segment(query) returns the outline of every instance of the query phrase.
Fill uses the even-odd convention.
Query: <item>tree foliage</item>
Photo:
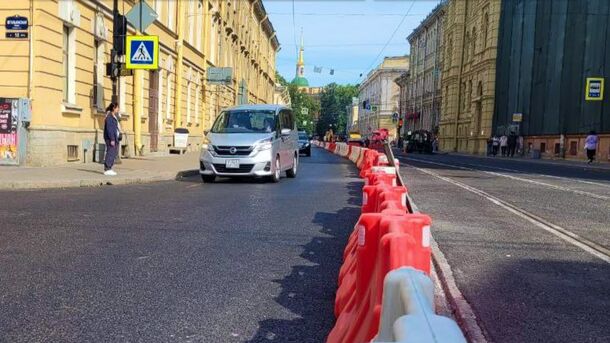
[[[297,125],[300,130],[305,130],[308,134],[312,134],[314,129],[313,124],[313,117],[314,113],[318,113],[320,110],[319,104],[311,98],[311,96],[298,90],[297,85],[289,84],[288,88],[291,100],[291,105],[297,120]],[[303,111],[304,107],[308,110]]]
[[[316,129],[317,134],[323,136],[331,127],[335,134],[343,135],[346,134],[346,127],[348,116],[347,107],[352,104],[352,98],[358,96],[358,85],[339,85],[334,83],[325,86],[321,96],[321,102],[320,117]]]

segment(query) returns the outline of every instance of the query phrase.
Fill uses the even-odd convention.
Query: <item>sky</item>
[[[302,28],[305,46],[305,75],[311,86],[322,86],[334,82],[341,84],[356,84],[363,80],[368,72],[379,64],[385,56],[396,56],[409,54],[409,45],[406,38],[432,10],[440,2],[437,0],[263,0],[264,5],[277,34],[282,49],[277,54],[276,67],[279,73],[289,81],[295,77],[297,53]],[[314,73],[314,66],[323,67],[322,73]],[[330,69],[335,69],[334,75],[330,75]]]

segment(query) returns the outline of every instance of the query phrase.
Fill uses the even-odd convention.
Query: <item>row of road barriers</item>
[[[408,199],[408,189],[397,180],[398,161],[389,162],[386,154],[370,149],[339,143],[314,142],[315,145],[348,159],[356,164],[364,181],[361,215],[350,236],[343,255],[344,260],[338,276],[338,287],[334,308],[336,323],[327,338],[327,343],[385,342],[452,343],[464,343],[466,339],[455,321],[449,318],[437,315],[434,310],[434,285],[429,276],[431,267],[431,218],[424,214],[412,212]]]

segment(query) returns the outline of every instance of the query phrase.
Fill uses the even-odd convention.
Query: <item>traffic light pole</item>
[[[118,61],[119,57],[115,48],[116,44],[115,42],[121,38],[117,36],[117,31],[116,26],[119,21],[118,0],[113,0],[113,47],[111,51],[111,62],[114,66]],[[114,103],[118,103],[118,88],[120,73],[114,73],[111,75],[112,83],[112,96],[111,101]],[[112,68],[113,71],[116,68]]]

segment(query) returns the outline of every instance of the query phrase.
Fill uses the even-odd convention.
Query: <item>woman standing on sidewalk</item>
[[[109,176],[114,176],[118,174],[112,170],[118,149],[119,139],[119,127],[117,115],[119,111],[119,107],[117,103],[112,103],[107,107],[104,128],[104,138],[106,146],[106,150],[104,166],[104,175]]]
[[[586,163],[590,164],[594,161],[596,153],[596,151],[598,143],[598,136],[597,136],[595,131],[590,131],[588,136],[586,137],[585,144],[585,149],[587,154],[588,162]]]

